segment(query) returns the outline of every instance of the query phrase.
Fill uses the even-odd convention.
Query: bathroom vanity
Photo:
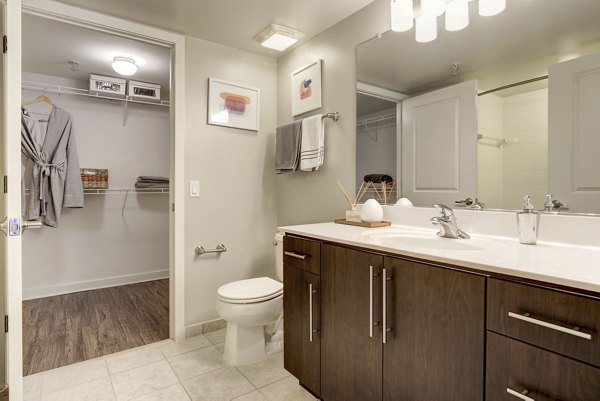
[[[285,367],[311,392],[325,401],[372,400],[468,400],[563,400],[596,401],[600,399],[600,267],[600,248],[549,245],[527,246],[510,239],[475,236],[469,241],[437,238],[434,231],[398,226],[382,229],[367,229],[323,223],[282,228],[286,233],[284,241],[284,261]],[[580,265],[585,260],[593,261],[589,267]]]

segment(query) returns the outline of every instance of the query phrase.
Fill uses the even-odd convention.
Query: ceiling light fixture
[[[112,68],[120,75],[128,76],[132,75],[136,73],[138,68],[134,59],[127,57],[122,57],[114,57],[112,64]]]
[[[398,32],[410,30],[415,25],[415,37],[418,42],[429,42],[437,39],[437,17],[445,14],[445,28],[449,31],[457,31],[466,28],[469,24],[469,3],[475,0],[420,0],[418,7],[415,7],[414,0],[391,0],[390,6],[391,18],[391,30]],[[503,11],[506,7],[506,0],[479,0],[479,14],[483,16],[490,16],[495,15]]]
[[[305,35],[298,31],[276,24],[271,24],[254,38],[258,43],[265,47],[279,51],[283,51],[294,44]]]

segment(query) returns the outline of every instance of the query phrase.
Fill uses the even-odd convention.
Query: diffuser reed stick
[[[352,208],[356,205],[354,205],[342,184],[340,180],[338,178],[337,183],[337,184],[339,188],[350,205],[351,209]]]
[[[361,183],[361,186],[358,191],[356,196],[353,202],[351,199],[340,180],[338,178],[337,183],[338,187],[348,202],[351,208],[355,208],[359,203],[364,195],[367,191],[370,186],[374,184],[370,181],[366,183]]]

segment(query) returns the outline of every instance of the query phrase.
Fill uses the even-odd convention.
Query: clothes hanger
[[[54,106],[54,104],[50,98],[48,96],[44,95],[41,95],[30,101],[26,102],[22,104],[22,107],[25,107],[36,103],[40,103],[43,102],[49,104],[50,106]]]

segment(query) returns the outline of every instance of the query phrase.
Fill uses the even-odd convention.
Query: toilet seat
[[[235,304],[247,304],[263,302],[283,295],[283,284],[280,282],[267,277],[235,281],[221,286],[218,290],[219,299],[224,302]]]

